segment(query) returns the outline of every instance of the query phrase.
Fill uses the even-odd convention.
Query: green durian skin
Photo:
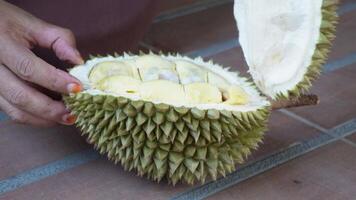
[[[235,170],[235,165],[244,162],[245,158],[261,143],[266,129],[266,122],[270,111],[268,107],[251,112],[234,112],[222,110],[202,110],[195,108],[175,107],[165,104],[155,104],[143,101],[136,101],[123,97],[116,97],[108,95],[93,95],[86,93],[80,93],[64,96],[65,103],[77,117],[76,126],[81,129],[81,134],[102,154],[106,155],[112,162],[119,163],[127,170],[134,170],[140,175],[159,182],[163,178],[174,184],[181,182],[192,184],[199,182],[203,183],[208,179],[215,179],[220,176],[224,176]]]
[[[305,74],[303,80],[298,83],[293,89],[285,93],[281,93],[277,95],[275,99],[289,99],[291,95],[293,97],[297,97],[304,93],[308,91],[312,85],[312,82],[318,78],[322,70],[322,66],[324,65],[326,61],[331,48],[333,39],[335,38],[336,30],[336,25],[338,21],[337,9],[338,5],[338,0],[323,0],[322,11],[322,20],[320,30],[319,40],[317,44],[316,43],[316,48],[312,58],[312,61]]]

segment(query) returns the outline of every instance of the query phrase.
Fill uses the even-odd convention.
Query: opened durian
[[[70,73],[83,83],[84,89],[81,93],[67,95],[64,99],[67,105],[77,117],[76,125],[82,130],[82,134],[101,152],[116,163],[120,162],[127,170],[135,170],[140,174],[158,181],[164,178],[174,184],[180,181],[192,184],[196,181],[204,182],[208,176],[214,180],[220,175],[225,175],[235,170],[235,163],[241,163],[262,141],[271,104],[267,98],[275,99],[297,96],[311,85],[311,81],[320,73],[320,69],[325,60],[335,30],[336,14],[336,2],[329,0],[270,0],[236,0],[234,11],[240,33],[240,42],[254,82],[250,82],[235,72],[231,72],[217,64],[206,62],[199,58],[193,59],[179,55],[152,54],[93,57],[84,64],[71,69]]]

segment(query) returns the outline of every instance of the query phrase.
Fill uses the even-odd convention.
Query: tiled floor
[[[172,51],[182,53],[186,53],[197,49],[204,48],[214,43],[223,41],[237,37],[236,27],[233,25],[234,21],[232,14],[232,4],[227,4],[198,12],[167,21],[163,21],[152,25],[151,29],[143,41],[148,44],[166,52]]]
[[[326,128],[331,128],[343,122],[355,117],[356,109],[356,63],[327,74],[323,74],[318,81],[316,81],[312,90],[315,93],[319,95],[321,100],[320,105],[313,107],[299,108],[290,110],[304,117],[311,121],[320,125]]]
[[[356,193],[356,172],[354,168],[356,164],[356,148],[341,142],[335,142],[305,155],[288,163],[264,173],[238,185],[232,187],[215,195],[207,199],[216,200],[221,199],[232,200],[247,199],[251,200],[266,199],[288,199],[292,200],[307,199],[330,199],[351,200],[355,199]]]
[[[121,167],[116,166],[104,159],[99,159],[64,172],[26,186],[14,191],[5,194],[2,198],[11,200],[20,199],[106,199],[104,200],[110,199],[114,200],[119,199],[153,199],[162,200],[173,196],[178,193],[182,192],[189,186],[179,185],[173,187],[164,182],[157,184],[128,172],[124,171]]]
[[[60,127],[43,130],[15,124],[12,121],[0,122],[0,199],[167,199],[193,192],[197,189],[184,185],[170,186],[163,182],[158,184],[137,176],[133,173],[123,171],[122,167],[114,165],[103,157],[90,159],[67,167],[72,154],[85,151],[80,155],[87,156],[93,152],[85,152],[90,147],[74,128]],[[248,160],[248,166],[253,166],[256,160],[266,159],[278,152],[288,150],[297,144],[327,134],[329,130],[345,122],[353,125],[356,114],[356,60],[353,56],[356,52],[355,34],[356,4],[353,0],[343,0],[341,6],[341,19],[338,29],[338,34],[329,61],[335,70],[326,72],[321,77],[314,85],[312,92],[320,95],[321,103],[317,106],[291,109],[273,113],[269,122],[269,129],[261,146]],[[273,169],[217,193],[210,193],[210,199],[352,199],[356,196],[356,171],[354,167],[356,163],[356,132],[349,136],[324,146]],[[154,23],[141,44],[147,49],[179,52],[190,55],[201,55],[225,66],[229,66],[245,75],[247,70],[241,50],[236,41],[238,35],[232,13],[232,1],[224,1],[224,3],[204,9],[193,9],[183,15]],[[161,0],[160,10],[165,14],[178,9],[190,9],[189,5],[205,4],[213,5],[214,0],[179,0],[169,1]],[[31,181],[23,183],[23,177],[30,177]],[[44,175],[35,171],[42,166]],[[345,131],[345,135],[352,133]]]
[[[317,130],[298,121],[297,121],[290,117],[278,112],[274,112],[271,116],[269,122],[269,130],[266,134],[263,143],[257,151],[253,152],[251,157],[249,158],[252,162],[257,159],[259,159],[268,155],[279,151],[287,148],[291,145],[302,140],[306,140],[309,138],[317,136],[321,132]]]
[[[85,141],[73,127],[61,127],[46,129],[34,128],[16,124],[12,122],[8,121],[6,122],[1,122],[0,127],[0,156],[1,160],[0,165],[0,180],[17,174],[21,172],[62,158],[67,155],[89,148]]]

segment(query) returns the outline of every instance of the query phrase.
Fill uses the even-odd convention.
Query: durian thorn
[[[274,101],[272,101],[272,110],[276,110],[286,108],[296,107],[307,106],[315,105],[319,104],[319,98],[317,95],[313,94],[302,94],[298,97],[290,97],[290,99],[286,99]]]

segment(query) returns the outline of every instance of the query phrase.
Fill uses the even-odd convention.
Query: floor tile
[[[320,134],[320,131],[314,129],[283,114],[277,111],[273,111],[273,112],[270,118],[268,127],[269,131],[266,132],[265,137],[262,143],[257,151],[253,152],[251,157],[248,159],[250,163],[255,160],[266,156],[286,148],[291,145],[311,138]]]
[[[54,128],[50,128],[46,129],[42,128],[35,128],[23,125],[16,124],[10,121],[0,122],[0,180],[17,174],[23,171],[31,169],[65,157],[67,155],[71,154],[89,147],[86,143],[84,138],[80,137],[79,133],[72,127],[59,126]]]
[[[258,199],[292,199],[303,199],[307,200],[312,199],[322,199],[329,200],[333,199],[352,200],[356,195],[356,170],[354,166],[356,165],[356,148],[342,142],[335,142],[305,155],[260,175],[254,177],[217,194],[207,199],[222,199],[227,200],[232,199],[236,200],[241,199],[247,199],[251,200]]]
[[[354,38],[355,38],[356,30],[356,23],[354,23],[356,20],[356,12],[354,11],[350,11],[340,16],[339,23],[337,26],[337,30],[336,37],[334,41],[333,46],[330,53],[329,60],[332,60],[339,59],[349,54],[354,53],[356,52],[356,42]]]
[[[7,193],[0,197],[0,199],[9,199],[13,200],[28,199],[82,199],[99,200],[103,199],[108,200],[114,200],[118,199],[123,200],[150,199],[160,200],[166,199],[188,188],[187,186],[179,185],[174,186],[169,185],[165,182],[157,183],[135,175],[135,173],[125,172],[120,166],[116,166],[107,160],[100,159],[72,169],[56,175],[26,186],[17,190]]]
[[[237,37],[237,31],[233,15],[233,6],[231,2],[229,4],[218,6],[193,14],[180,17],[169,21],[165,21],[158,23],[152,25],[150,30],[146,35],[143,41],[148,44],[164,51],[168,51],[184,53],[193,50],[206,47],[213,43],[223,41]]]
[[[322,75],[320,79],[315,82],[311,91],[313,93],[319,95],[320,99],[320,104],[316,106],[303,107],[290,109],[293,112],[305,118],[326,128],[331,128],[339,124],[355,117],[356,117],[356,63],[349,66],[335,71],[330,74],[326,74]]]

